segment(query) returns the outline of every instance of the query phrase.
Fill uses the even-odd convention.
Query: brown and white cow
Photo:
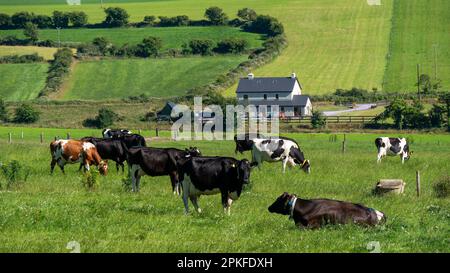
[[[82,163],[87,171],[91,170],[90,169],[90,165],[96,165],[98,168],[101,175],[106,175],[108,167],[107,162],[102,160],[94,144],[88,142],[77,140],[68,140],[62,139],[60,140],[52,141],[50,145],[50,150],[52,158],[51,165],[51,172],[52,174],[54,169],[56,162],[61,169],[64,174],[64,166],[67,164]]]

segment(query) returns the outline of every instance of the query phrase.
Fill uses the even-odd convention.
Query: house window
[[[277,93],[275,97],[276,99],[277,101],[279,99],[279,95]]]
[[[243,96],[244,100],[248,100],[248,95],[245,95]]]
[[[264,100],[267,100],[267,96],[268,95],[264,94]]]
[[[280,109],[282,113],[283,112],[285,111],[285,110],[283,106],[282,105]]]

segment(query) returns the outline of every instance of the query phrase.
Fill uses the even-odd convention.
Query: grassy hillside
[[[55,48],[42,47],[32,46],[0,46],[0,56],[11,55],[20,55],[31,54],[36,53],[41,56],[46,60],[54,59],[53,58],[53,54],[58,50]]]
[[[293,71],[297,72],[307,92],[311,94],[320,94],[330,92],[337,88],[350,88],[354,86],[370,89],[374,87],[381,88],[386,61],[385,57],[387,53],[392,7],[392,0],[383,0],[383,6],[369,6],[366,1],[354,0],[281,0],[277,1],[269,0],[231,0],[227,1],[197,0],[171,0],[169,1],[151,1],[147,2],[135,1],[107,4],[103,6],[121,6],[129,12],[132,21],[141,21],[145,15],[160,15],[171,16],[184,14],[196,19],[203,18],[204,11],[207,7],[216,5],[222,7],[230,17],[234,17],[238,9],[245,7],[251,7],[261,14],[269,14],[278,18],[283,22],[289,42],[289,46],[277,60],[262,68],[254,71],[255,75],[272,76],[279,76],[288,75]],[[52,4],[28,6],[24,5],[8,5],[2,6],[2,10],[10,14],[22,10],[26,10],[49,14],[54,10],[83,10],[88,14],[90,22],[101,22],[105,17],[99,3],[92,4],[83,4],[79,6],[58,5]],[[228,93],[232,94],[233,87]]]
[[[34,63],[32,64],[0,64],[0,97],[8,101],[30,100],[36,98],[40,91],[44,86],[46,77],[46,73],[49,65],[45,63]]]
[[[417,90],[415,85],[417,81],[416,70],[416,64],[421,64],[421,73],[428,74],[433,80],[435,76],[435,52],[436,54],[437,77],[442,80],[443,90],[450,90],[450,1],[444,0],[396,0],[394,6],[393,25],[389,60],[385,75],[384,89],[390,91]]]
[[[200,215],[192,211],[190,215],[183,215],[183,206],[181,198],[173,195],[168,177],[142,177],[141,192],[136,194],[123,191],[121,179],[125,176],[111,168],[107,177],[99,177],[100,186],[94,192],[82,188],[77,164],[66,167],[66,176],[56,169],[53,175],[49,174],[50,155],[48,149],[48,142],[39,145],[39,132],[44,131],[44,136],[63,135],[66,131],[44,130],[25,131],[26,140],[9,145],[5,141],[10,128],[0,128],[0,161],[5,162],[15,159],[31,167],[31,173],[27,182],[7,190],[2,189],[0,201],[0,252],[70,252],[66,248],[67,243],[74,240],[80,243],[80,252],[364,252],[369,253],[368,244],[374,241],[379,242],[381,252],[448,252],[449,208],[449,199],[440,199],[433,196],[432,185],[438,178],[447,173],[445,167],[450,158],[450,137],[446,135],[407,135],[415,141],[411,146],[414,152],[410,160],[402,165],[398,157],[389,157],[380,164],[376,164],[376,151],[372,140],[378,135],[368,134],[347,134],[347,150],[345,154],[340,153],[342,136],[334,143],[329,141],[329,134],[292,134],[287,136],[297,139],[312,165],[312,171],[309,176],[298,169],[289,169],[286,174],[281,174],[281,163],[264,164],[260,170],[254,169],[250,177],[251,186],[245,189],[238,201],[232,203],[231,216],[224,215],[219,195],[203,196],[198,201],[203,211]],[[352,225],[329,227],[317,230],[299,230],[288,217],[269,213],[266,208],[284,191],[297,194],[303,198],[330,198],[361,203],[386,213],[388,222],[382,227],[366,228]],[[151,145],[157,147],[179,147],[198,146],[204,155],[235,156],[233,141],[183,141],[175,142],[153,141]],[[402,196],[377,197],[370,193],[379,178],[401,178],[407,182],[405,192]],[[416,197],[414,184],[415,170],[421,170],[422,184],[422,194],[420,198]],[[70,131],[73,136],[100,134],[99,130]],[[247,153],[239,158],[251,156]]]
[[[234,38],[245,39],[249,44],[250,48],[260,47],[262,43],[261,36],[257,34],[242,32],[239,28],[223,27],[160,27],[156,28],[149,27],[145,28],[125,28],[103,29],[61,29],[60,34],[61,42],[90,42],[97,37],[104,37],[114,44],[120,46],[126,43],[135,44],[142,42],[144,37],[153,36],[161,38],[163,42],[163,49],[176,48],[181,48],[182,44],[188,42],[193,39],[209,39],[218,41],[229,38]],[[43,29],[39,31],[39,40],[45,40],[49,39],[54,41],[58,41],[57,29]],[[0,36],[15,35],[18,37],[24,37],[23,30],[0,30]]]
[[[184,92],[191,88],[213,82],[219,74],[224,73],[230,69],[235,67],[247,58],[246,56],[221,56],[217,57],[197,57],[166,59],[137,59],[92,61],[80,62],[75,68],[68,80],[67,88],[62,93],[60,98],[66,100],[78,99],[85,100],[99,100],[111,98],[121,98],[143,94],[153,97],[171,97],[184,94]]]

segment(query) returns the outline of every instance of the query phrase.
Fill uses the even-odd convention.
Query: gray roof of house
[[[309,99],[309,96],[305,95],[294,95],[292,100],[252,100],[248,101],[248,104],[259,105],[270,105],[289,106],[306,106],[307,103]],[[239,100],[238,102],[239,104],[243,104],[244,100]]]
[[[252,79],[244,78],[240,79],[236,93],[262,92],[291,92],[293,89],[297,78],[285,77],[256,77]],[[300,88],[301,86],[299,82]]]

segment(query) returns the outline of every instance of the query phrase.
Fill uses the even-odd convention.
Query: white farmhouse
[[[262,105],[267,105],[267,113],[271,113],[271,106],[275,105],[279,105],[280,116],[290,117],[307,116],[312,116],[312,106],[310,98],[306,95],[302,95],[302,87],[294,72],[290,77],[256,77],[251,73],[245,78],[241,78],[236,92],[237,96],[238,104],[245,105],[254,105],[258,108]]]

